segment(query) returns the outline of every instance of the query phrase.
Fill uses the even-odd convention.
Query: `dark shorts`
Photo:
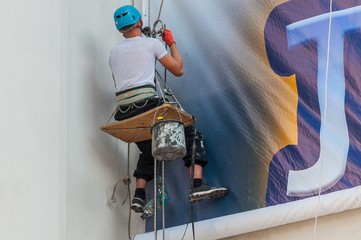
[[[195,129],[193,125],[185,127],[186,153],[185,157],[183,158],[185,167],[190,167],[192,162],[192,157],[193,141],[195,136],[197,136],[196,141],[195,160],[195,164],[205,167],[208,162],[205,158],[205,149],[203,145],[203,138],[199,131]],[[154,158],[152,155],[152,147],[151,140],[144,140],[146,141],[136,142],[136,144],[140,151],[140,153],[136,169],[135,170],[133,176],[137,178],[141,178],[147,181],[153,180],[154,176]],[[134,105],[125,106],[118,110],[114,117],[115,120],[119,121],[136,116],[137,115],[145,112],[163,104],[163,99],[158,97],[156,98],[152,98],[142,101],[132,104]]]
[[[114,117],[115,120],[120,121],[125,119],[130,118],[145,112],[163,104],[163,99],[162,99],[157,96],[157,97],[145,99],[138,102],[136,102],[126,106],[120,107],[119,108]]]

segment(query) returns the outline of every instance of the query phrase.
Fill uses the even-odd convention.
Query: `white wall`
[[[1,1],[0,12],[0,23],[2,31],[0,39],[0,78],[1,82],[0,95],[0,107],[1,111],[0,132],[0,239],[59,239],[60,228],[64,230],[63,211],[65,201],[62,183],[65,179],[63,168],[62,155],[63,142],[61,133],[65,130],[62,122],[60,90],[61,51],[61,2],[34,0],[36,1]],[[53,8],[57,10],[50,12]]]
[[[67,114],[68,132],[66,141],[68,146],[67,153],[68,164],[66,169],[67,175],[67,239],[127,239],[128,203],[122,207],[121,203],[125,197],[125,188],[123,184],[119,185],[118,205],[112,205],[109,201],[115,182],[121,177],[126,176],[127,145],[100,131],[98,125],[105,124],[114,110],[115,106],[114,88],[108,64],[109,51],[116,43],[122,40],[121,34],[116,31],[113,20],[114,10],[121,5],[130,3],[130,1],[68,1],[68,35],[66,52],[68,56],[67,67],[67,87],[64,93],[67,97]],[[142,228],[143,222],[133,221],[132,228]]]
[[[129,1],[112,1],[76,0],[68,1],[44,0],[26,1],[0,1],[0,24],[2,31],[0,39],[0,77],[1,81],[0,96],[0,107],[1,111],[0,132],[0,239],[18,240],[23,239],[31,240],[82,239],[97,240],[110,239],[127,239],[128,206],[119,204],[125,197],[125,187],[121,184],[117,192],[118,204],[114,205],[109,202],[113,186],[118,179],[126,175],[126,153],[127,145],[112,138],[99,130],[99,126],[107,121],[114,109],[114,100],[113,85],[108,65],[108,53],[112,46],[123,39],[116,30],[112,18],[114,10],[120,5],[132,3]],[[143,231],[143,223],[133,216],[132,233]],[[133,145],[131,154],[133,159],[137,153]]]

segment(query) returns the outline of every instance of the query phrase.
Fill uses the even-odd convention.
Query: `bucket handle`
[[[155,123],[157,114],[159,110],[159,108],[158,108],[155,113],[153,118],[153,122],[152,127]],[[182,122],[182,117],[178,108],[176,108],[179,118],[179,121]],[[167,108],[163,110],[163,112],[158,116],[161,116],[169,109]]]

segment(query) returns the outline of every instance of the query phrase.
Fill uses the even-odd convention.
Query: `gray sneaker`
[[[213,200],[221,198],[227,193],[228,189],[224,187],[214,187],[207,185],[204,184],[200,186],[192,189],[193,188],[190,189],[189,194],[189,201],[192,202],[199,202],[206,198],[213,199]]]
[[[143,208],[145,204],[145,199],[140,198],[138,197],[134,197],[132,200],[131,209],[135,211],[137,213],[143,213]]]

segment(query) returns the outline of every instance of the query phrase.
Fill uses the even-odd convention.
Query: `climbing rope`
[[[157,21],[161,20],[160,19],[160,16],[162,11],[163,5],[164,0],[162,0],[161,3],[160,8],[158,14]]]
[[[157,202],[156,198],[157,192],[157,186],[156,179],[152,180],[154,181],[154,227],[153,225],[154,231],[154,239],[157,240],[157,216],[156,218],[157,214]],[[158,160],[154,159],[154,177],[156,176],[157,172],[157,161]]]
[[[161,21],[160,20],[160,18],[163,7],[164,0],[161,0],[161,2],[157,18],[155,22]],[[151,10],[150,7],[151,9],[150,4],[150,0],[148,0],[148,23],[150,23],[150,12]]]
[[[150,15],[151,9],[150,4],[150,0],[148,0],[148,26],[143,28],[142,31],[145,36],[151,37],[155,38],[158,34],[160,37],[163,33],[165,29],[165,25],[163,23],[160,19],[161,14],[164,0],[161,1],[160,10],[159,8],[158,16],[156,20],[153,25],[153,27],[151,30],[150,23],[150,19],[151,13]],[[160,22],[161,26],[157,31],[157,27]]]
[[[326,68],[325,83],[325,94],[324,99],[325,97],[324,115],[322,121],[324,124],[326,121],[327,115],[327,111],[328,103],[327,105],[328,91],[328,72],[329,68],[330,50],[331,29],[332,23],[332,15],[333,9],[332,11],[333,0],[330,0],[329,13],[328,33],[327,52]],[[317,238],[317,229],[318,219],[321,197],[322,186],[323,170],[323,164],[324,160],[322,156],[321,158],[320,177],[318,193],[317,199],[317,203],[315,219],[314,226],[314,240],[318,239]],[[321,147],[323,144],[324,138],[322,138],[321,141]]]
[[[150,29],[150,26],[143,29],[143,33],[147,36],[155,38],[157,35],[162,36],[165,30],[165,25],[160,19],[161,14],[163,7],[164,0],[161,0],[161,2],[157,18],[153,25],[153,29]],[[178,102],[174,96],[171,92],[169,87],[166,83],[166,68],[165,71],[165,79],[163,80],[156,69],[155,82],[158,86],[164,102],[166,102],[166,94],[173,96],[173,99]],[[164,183],[165,175],[165,164],[162,160],[161,170],[162,182],[161,190],[162,194],[162,234],[163,240],[165,240],[165,187]],[[156,200],[157,192],[157,183],[156,179],[157,173],[157,159],[155,159],[154,162],[154,202],[154,218],[153,222],[154,226],[154,239],[157,240],[157,198]],[[150,24],[150,15],[151,17],[150,10],[150,0],[148,0],[148,24]],[[164,86],[166,90],[160,87],[160,81],[162,81]],[[162,26],[157,30],[158,24]],[[181,105],[178,103],[179,107]]]
[[[162,78],[160,74],[156,68],[155,73],[155,82],[158,87],[160,91],[161,96],[164,102],[169,102],[168,97],[170,97],[174,100],[171,103],[175,105],[182,110],[183,109],[180,103],[174,95],[171,89],[167,83],[167,71],[168,70],[164,69],[164,78]],[[162,0],[161,3],[157,18],[153,25],[153,30],[148,29],[148,36],[156,37],[157,35],[161,36],[165,30],[166,26],[160,19],[161,14],[164,0]],[[165,173],[164,166],[164,161],[162,161],[162,222],[162,230],[163,240],[165,240],[165,201],[164,197],[165,189],[164,178],[165,180],[164,171]],[[192,227],[193,240],[195,240],[194,212],[194,208],[193,203],[190,203],[190,207],[189,218],[191,219]],[[194,170],[195,152],[195,139],[194,137],[193,142],[191,176],[191,185],[193,189]],[[157,213],[156,200],[154,200],[154,239],[157,240],[157,231],[156,227],[157,225]],[[157,185],[154,179],[154,199],[156,196]],[[187,223],[182,239],[184,238],[187,231],[188,225]],[[148,9],[149,13],[148,15],[150,23],[150,4],[148,4]],[[156,162],[154,168],[154,175],[155,177],[157,172],[156,167]],[[157,26],[160,22],[161,28],[157,31]],[[163,88],[159,85],[162,83],[163,84]],[[167,45],[165,45],[165,46],[167,50]]]
[[[125,199],[124,200],[122,203],[123,206],[128,199],[129,206],[128,219],[128,236],[129,240],[133,239],[132,238],[131,235],[131,197],[130,188],[131,180],[129,176],[130,176],[130,143],[128,143],[128,147],[127,164],[127,176],[124,177],[118,180],[113,189],[113,192],[111,197],[111,201],[113,204],[117,202],[117,200],[115,196],[117,187],[120,182],[123,182],[124,185],[126,185],[127,190]]]
[[[170,88],[167,84],[165,79],[162,78],[157,70],[156,71],[156,78],[155,80],[157,85],[160,90],[160,93],[162,98],[164,102],[168,102],[178,107],[179,109],[184,110],[181,105],[180,103],[175,96]],[[169,98],[170,96],[173,100],[173,102],[169,102],[168,96]],[[161,87],[161,83],[163,84],[163,88]]]
[[[162,232],[163,240],[165,240],[165,163],[166,162],[162,161],[162,184],[161,189],[162,187],[161,193],[162,199]]]

